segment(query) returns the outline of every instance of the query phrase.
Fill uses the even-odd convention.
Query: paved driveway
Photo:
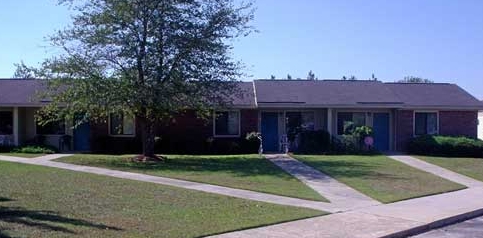
[[[415,238],[483,238],[483,216],[475,219],[470,220],[457,224],[445,227],[425,233],[414,237]]]

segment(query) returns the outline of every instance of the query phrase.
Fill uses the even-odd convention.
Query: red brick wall
[[[184,114],[179,116],[178,116],[171,120],[171,122],[159,123],[157,132],[161,135],[173,135],[175,134],[183,136],[196,135],[202,135],[208,138],[213,136],[213,121],[211,117],[206,120],[201,119],[196,117],[196,114],[193,112],[188,112]],[[241,137],[244,137],[248,133],[254,131],[258,131],[258,110],[253,110],[248,109],[244,110],[241,110],[240,119]]]
[[[187,143],[198,143],[202,140],[205,141],[209,138],[213,137],[213,121],[211,117],[206,120],[198,118],[194,112],[187,112],[176,117],[169,121],[157,123],[156,135],[162,138],[168,138],[177,141],[183,141]],[[136,125],[136,137],[109,137],[108,132],[108,123],[91,123],[91,149],[94,151],[112,150],[113,145],[116,145],[120,154],[123,148],[127,147],[131,150],[137,149],[140,145],[141,139],[141,130],[137,122]],[[240,128],[241,128],[240,138],[244,138],[247,133],[254,131],[258,131],[258,110],[246,109],[247,110],[241,110]],[[217,140],[233,140],[233,138],[217,138]],[[191,145],[178,145],[182,147]]]
[[[439,132],[441,135],[454,136],[465,136],[475,138],[477,137],[478,123],[478,111],[439,111]]]
[[[242,110],[241,113],[241,136],[244,137],[247,133],[254,132],[258,132],[258,110]]]
[[[190,111],[176,117],[168,121],[158,123],[157,128],[157,134],[161,136],[207,136],[212,134],[212,128],[211,126],[212,122],[211,118],[204,120],[196,116],[195,112]]]
[[[477,137],[478,117],[478,111],[439,111],[439,134],[446,136],[465,136],[475,138]],[[404,151],[408,142],[413,136],[413,122],[413,110],[400,110],[396,112],[395,120],[396,126],[396,133],[395,137],[396,141],[396,150],[400,151]]]
[[[396,110],[395,115],[395,122],[396,126],[395,131],[396,150],[399,151],[404,151],[406,148],[406,146],[409,141],[413,136],[413,111],[411,110]]]
[[[141,149],[141,142],[140,138],[141,132],[138,121],[136,119],[136,137],[113,137],[109,136],[109,130],[107,120],[104,122],[90,122],[90,138],[91,150],[95,152],[116,153],[138,153]]]

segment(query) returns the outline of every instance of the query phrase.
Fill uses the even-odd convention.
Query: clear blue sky
[[[255,2],[257,8],[254,25],[260,32],[239,40],[234,45],[234,56],[247,64],[247,72],[254,78],[269,78],[272,74],[282,79],[289,73],[294,77],[305,78],[309,70],[313,70],[319,78],[329,78],[338,79],[345,75],[354,75],[360,79],[369,78],[373,72],[382,81],[395,81],[407,75],[413,75],[431,79],[438,82],[455,82],[480,99],[483,99],[483,0],[345,0],[259,0]],[[43,38],[69,23],[69,13],[65,8],[56,6],[56,0],[0,0],[0,77],[11,77],[14,70],[13,64],[22,60],[33,66],[55,52]]]

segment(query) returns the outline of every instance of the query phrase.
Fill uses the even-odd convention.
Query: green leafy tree
[[[13,65],[17,68],[16,69],[12,77],[18,79],[32,79],[36,77],[37,77],[38,74],[37,69],[28,66],[22,61],[19,63]]]
[[[378,79],[377,76],[376,78],[374,73],[372,73],[371,78],[370,80],[375,81],[379,80]]]
[[[412,76],[407,76],[403,79],[398,81],[400,83],[434,83],[434,81],[424,78]]]
[[[353,75],[349,77],[344,76],[340,79],[342,80],[352,80],[353,81],[358,79]]]
[[[45,61],[42,68],[42,78],[46,79],[49,89],[43,96],[52,99],[52,103],[42,109],[37,116],[42,124],[61,118],[71,118],[80,112],[86,115],[80,122],[88,120],[105,121],[110,114],[119,113],[129,116],[135,116],[142,132],[143,159],[159,159],[154,155],[155,124],[187,110],[195,110],[199,116],[207,118],[213,108],[228,106],[229,100],[238,90],[236,82],[242,75],[243,65],[231,58],[232,39],[250,34],[254,30],[249,24],[253,17],[254,10],[251,3],[237,3],[233,0],[89,0],[85,1],[61,0],[60,4],[66,4],[76,11],[73,17],[73,24],[51,37],[53,45],[63,50],[62,54]]]
[[[275,75],[271,75],[270,79],[273,80],[277,79],[276,78],[276,76]]]
[[[292,80],[294,78],[289,74],[287,74],[287,78],[288,80]]]
[[[315,72],[314,74],[312,71],[313,70],[310,70],[307,76],[307,80],[316,80]]]

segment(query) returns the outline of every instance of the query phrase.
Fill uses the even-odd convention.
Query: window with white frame
[[[109,131],[111,136],[134,136],[135,132],[135,123],[134,118],[130,116],[126,116],[123,114],[111,114],[109,118],[110,131],[109,129]]]
[[[414,116],[414,134],[418,136],[421,135],[433,135],[438,134],[438,114],[435,112],[416,112]]]
[[[338,135],[343,135],[352,134],[355,128],[366,125],[366,113],[364,112],[339,112],[337,115],[337,131]]]
[[[215,111],[214,126],[214,135],[217,136],[239,136],[240,134],[240,112],[238,111],[217,111],[216,113]]]

